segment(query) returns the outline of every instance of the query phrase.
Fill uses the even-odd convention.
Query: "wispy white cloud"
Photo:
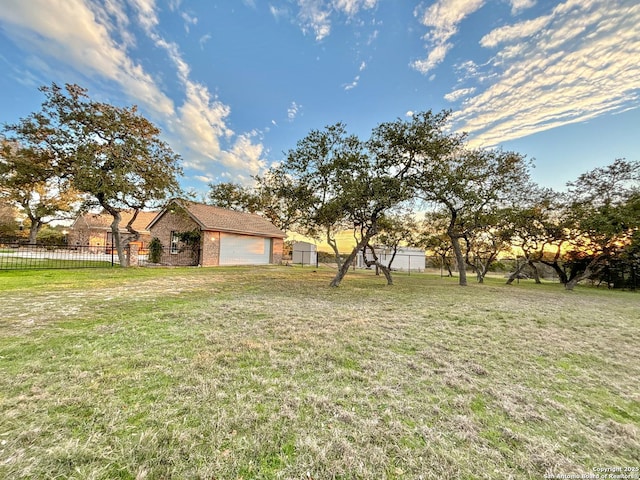
[[[486,0],[438,0],[426,9],[421,7],[414,10],[414,15],[419,19],[420,23],[430,30],[424,37],[429,52],[426,58],[412,62],[411,66],[418,71],[425,74],[432,70],[444,60],[452,45],[449,41],[458,31],[458,25],[468,16],[481,8]]]
[[[293,121],[297,116],[301,108],[301,106],[294,101],[293,101],[289,107],[287,111],[287,116],[289,121]]]
[[[186,32],[189,33],[190,31],[190,26],[192,25],[196,25],[198,22],[198,18],[189,14],[189,13],[185,12],[181,12],[180,15],[184,22],[184,27]]]
[[[551,15],[546,15],[537,18],[498,28],[490,32],[481,39],[480,44],[484,47],[488,47],[492,48],[497,46],[502,43],[511,42],[529,37],[542,31],[549,23],[552,19]]]
[[[366,45],[370,46],[371,45],[375,42],[379,35],[379,30],[377,29],[373,31],[369,34],[369,35],[366,42]]]
[[[319,0],[298,0],[299,10],[298,17],[302,29],[305,34],[312,30],[317,41],[319,41],[328,36],[331,30],[331,24],[330,19],[331,11],[330,6],[323,1]]]
[[[206,34],[202,36],[201,36],[199,40],[199,44],[202,51],[203,50],[205,45],[212,37],[210,34]]]
[[[358,84],[360,79],[360,75],[357,75],[351,83],[343,85],[345,91],[348,91],[356,87],[357,87]]]
[[[374,8],[377,4],[378,0],[296,0],[299,8],[298,17],[300,25],[304,33],[313,32],[316,40],[320,41],[329,35],[331,31],[331,18],[333,14],[341,14],[345,16],[349,19],[353,19],[361,10]]]
[[[147,25],[156,25],[158,21],[152,22],[140,20],[141,25],[146,28],[146,33],[158,47],[164,49],[175,66],[178,78],[184,86],[185,102],[178,108],[176,118],[172,121],[173,129],[178,135],[182,143],[189,148],[191,154],[185,165],[205,170],[210,162],[218,162],[230,168],[247,171],[251,174],[257,173],[265,165],[260,156],[263,150],[262,144],[252,144],[252,135],[246,134],[237,135],[233,141],[234,133],[226,124],[230,111],[230,107],[221,102],[211,94],[206,86],[190,79],[190,66],[184,61],[177,44],[167,41],[158,34],[155,28]],[[139,9],[139,15],[155,15],[155,9],[151,13],[145,4],[154,0],[129,0],[142,3],[144,7]],[[230,148],[222,147],[230,142]]]
[[[194,178],[199,181],[205,183],[209,183],[213,181],[214,179],[214,178],[210,176],[200,175],[195,175]]]
[[[0,17],[6,30],[16,43],[40,58],[52,58],[87,76],[97,76],[120,85],[133,98],[158,116],[171,115],[174,109],[173,103],[160,89],[151,75],[144,71],[143,67],[128,56],[127,49],[133,41],[131,35],[121,35],[119,42],[112,32],[127,25],[122,6],[114,2],[107,2],[108,9],[79,0],[70,0],[55,3],[47,0],[34,0],[27,2],[19,0],[5,0],[0,11]],[[112,17],[112,24],[101,23]]]
[[[345,91],[348,91],[353,89],[357,87],[360,81],[361,76],[359,74],[354,77],[354,78],[352,82],[345,84],[342,85]],[[367,67],[366,61],[362,61],[359,66],[358,69],[359,72],[363,72]]]
[[[282,18],[286,18],[289,14],[288,8],[284,7],[277,7],[273,5],[269,4],[269,10],[272,16],[278,21]]]
[[[115,83],[129,99],[142,106],[156,122],[164,126],[174,148],[183,155],[187,167],[205,170],[217,164],[251,174],[257,173],[264,164],[260,157],[264,149],[253,134],[236,134],[227,125],[230,108],[210,93],[206,85],[191,80],[190,67],[184,59],[177,44],[167,41],[157,32],[159,23],[155,0],[127,0],[137,15],[133,17],[126,16],[124,0],[93,1],[89,0],[67,0],[63,2],[52,2],[48,0],[6,0],[0,12],[3,27],[14,40],[43,61],[53,59],[88,78]],[[129,49],[136,43],[129,24],[136,20],[156,46],[164,51],[173,63],[177,77],[183,88],[184,100],[178,107],[162,90],[154,77],[129,56]],[[169,4],[172,11],[179,10],[180,2],[174,1]],[[195,17],[181,15],[182,19],[195,23]]]
[[[511,0],[512,14],[516,15],[521,12],[532,7],[536,5],[536,0]]]
[[[370,9],[375,7],[377,3],[377,0],[335,0],[332,2],[334,10],[340,11],[347,15],[348,17],[352,17],[358,13],[362,9]]]
[[[138,20],[145,30],[149,31],[156,27],[159,22],[156,12],[156,7],[155,0],[133,0],[130,2],[134,5],[138,12]],[[174,8],[178,9],[181,3],[176,3]]]
[[[640,106],[640,63],[640,33],[636,27],[640,22],[640,4],[632,0],[568,0],[554,7],[551,13],[540,18],[502,28],[488,34],[483,40],[483,46],[502,47],[489,63],[476,71],[476,77],[492,78],[489,85],[472,98],[467,98],[461,110],[453,116],[459,129],[470,133],[473,144],[489,146],[563,125],[587,120],[603,114]],[[519,34],[518,30],[525,31],[526,35]]]
[[[458,89],[453,91],[449,93],[444,96],[445,100],[452,102],[458,101],[460,99],[468,96],[474,93],[476,89],[474,86],[470,88]]]

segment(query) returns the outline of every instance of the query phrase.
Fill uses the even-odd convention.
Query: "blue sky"
[[[365,140],[375,125],[429,109],[452,109],[454,130],[468,132],[471,146],[498,146],[520,152],[535,160],[533,176],[538,183],[558,189],[584,171],[610,163],[616,158],[640,160],[640,5],[636,0],[447,0],[425,1],[393,0],[0,0],[0,122],[13,122],[39,108],[44,97],[36,90],[40,85],[77,83],[89,89],[91,98],[119,105],[138,105],[142,113],[161,128],[163,137],[183,158],[185,173],[183,187],[204,194],[210,181],[250,182],[250,176],[267,168],[309,132],[340,121]]]

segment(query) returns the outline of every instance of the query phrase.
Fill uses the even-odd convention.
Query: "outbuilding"
[[[384,246],[374,246],[375,251],[379,262],[383,265],[389,267],[393,270],[410,272],[415,271],[421,272],[425,270],[426,258],[425,250],[418,248],[400,246],[395,249]],[[356,259],[357,268],[368,268],[360,251]],[[374,256],[367,250],[366,259],[371,262]]]
[[[168,265],[193,265],[210,266],[233,265],[257,265],[276,264],[281,262],[285,234],[268,220],[256,214],[241,212],[180,199],[173,199],[163,208],[147,227],[152,238],[158,238],[163,247],[160,263]],[[186,250],[191,251],[193,255],[179,255]]]
[[[317,248],[315,244],[308,242],[301,241],[297,241],[293,244],[292,255],[292,264],[308,265],[317,266],[318,262],[317,252]]]

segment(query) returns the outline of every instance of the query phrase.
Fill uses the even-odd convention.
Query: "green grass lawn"
[[[456,280],[427,275],[396,275],[394,287],[368,272],[350,274],[338,290],[327,287],[333,270],[289,267],[203,269],[122,269],[22,272],[0,272],[0,478],[153,479],[227,479],[522,478],[541,479],[546,474],[588,474],[600,467],[640,467],[640,298],[637,293],[581,287],[569,293],[556,284],[535,285],[528,281],[506,287],[503,279],[487,279],[484,285],[457,286]]]
[[[111,262],[95,260],[65,260],[59,259],[37,258],[4,257],[0,257],[0,273],[4,270],[45,269],[67,269],[90,268],[104,268],[112,266]]]

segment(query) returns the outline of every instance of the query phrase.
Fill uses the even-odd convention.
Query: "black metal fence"
[[[112,267],[119,264],[117,253],[111,246],[80,246],[25,244],[17,241],[5,240],[0,240],[0,270],[50,269],[85,268],[97,268]]]
[[[111,245],[102,246],[80,245],[54,245],[28,244],[22,239],[0,239],[0,270],[58,269],[87,268],[110,268],[120,264],[116,249]],[[191,266],[199,264],[200,252],[192,249],[185,249],[173,251],[168,247],[163,247],[161,255],[156,259],[151,258],[148,249],[139,249],[138,246],[131,245],[124,249],[126,266]]]

